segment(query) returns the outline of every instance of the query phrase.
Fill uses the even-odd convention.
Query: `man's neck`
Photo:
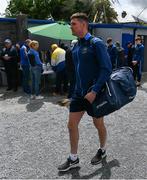
[[[85,37],[88,32],[87,30],[83,32],[82,32],[80,36],[78,37],[81,39]]]

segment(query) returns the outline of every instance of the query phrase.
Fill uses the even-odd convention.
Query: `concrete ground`
[[[58,165],[65,161],[69,152],[69,140],[67,126],[68,108],[57,105],[56,102],[63,97],[54,97],[44,94],[44,99],[40,100],[34,100],[30,102],[20,89],[17,93],[11,92],[5,92],[4,88],[0,88],[0,178],[3,179],[111,179],[147,179],[147,85],[146,81],[138,91],[137,96],[133,102],[127,105],[120,110],[106,117],[105,121],[108,132],[107,151],[107,159],[100,164],[95,166],[90,165],[90,160],[96,152],[98,147],[98,143],[97,132],[93,126],[91,118],[86,113],[84,116],[80,124],[79,156],[80,158],[80,167],[71,170],[65,173],[59,173],[57,169]]]

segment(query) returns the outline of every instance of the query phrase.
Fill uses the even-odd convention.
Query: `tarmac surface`
[[[69,153],[69,140],[67,127],[68,113],[68,108],[59,106],[56,102],[64,97],[54,97],[44,94],[44,98],[41,100],[36,100],[28,101],[28,97],[23,94],[21,90],[15,93],[13,92],[6,92],[4,88],[0,88],[0,179],[147,179],[147,81],[138,90],[135,100],[118,111],[113,113],[110,115],[105,117],[105,121],[108,133],[107,144],[107,158],[101,164],[93,166],[90,163],[91,158],[94,156],[97,150],[99,142],[97,136],[97,132],[93,125],[91,118],[86,113],[83,117],[79,127],[80,131],[79,150],[80,166],[65,173],[59,173],[57,169],[58,165],[65,161]]]

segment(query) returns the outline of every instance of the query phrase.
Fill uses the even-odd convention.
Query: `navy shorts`
[[[77,112],[86,111],[88,115],[93,117],[97,118],[95,114],[94,113],[92,104],[86,99],[83,97],[74,97],[71,102],[70,105],[70,109],[69,107],[70,112]]]

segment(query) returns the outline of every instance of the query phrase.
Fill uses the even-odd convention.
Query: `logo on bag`
[[[95,107],[98,109],[100,108],[109,102],[105,101]]]
[[[136,97],[134,96],[129,96],[129,99],[134,99]]]

